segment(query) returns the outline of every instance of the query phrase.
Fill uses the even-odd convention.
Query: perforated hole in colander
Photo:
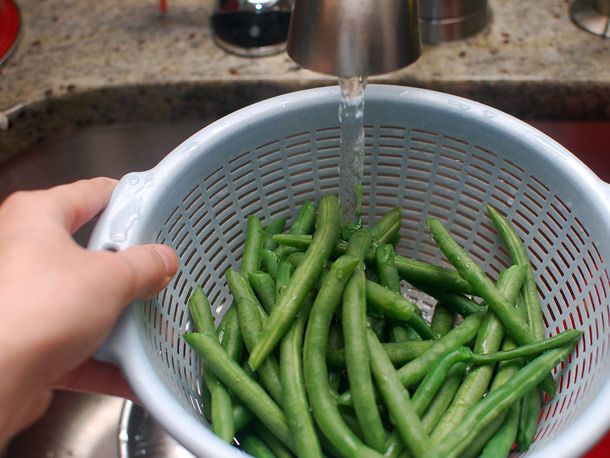
[[[448,266],[429,236],[424,221],[431,216],[440,218],[477,261],[494,277],[509,264],[510,260],[485,212],[484,204],[491,204],[507,215],[528,247],[544,308],[544,318],[548,336],[569,328],[583,329],[584,334],[575,352],[566,365],[557,369],[558,395],[544,406],[537,438],[530,450],[535,450],[564,428],[588,404],[578,401],[600,389],[604,371],[600,367],[607,354],[610,318],[607,305],[609,280],[604,261],[587,225],[573,212],[571,203],[543,180],[527,172],[527,164],[519,163],[506,151],[495,151],[455,132],[445,133],[394,121],[390,123],[366,124],[364,173],[363,222],[368,226],[397,204],[402,207],[401,238],[396,250],[404,255]],[[245,151],[231,151],[226,162],[213,170],[201,170],[200,178],[187,185],[188,190],[155,229],[158,241],[175,247],[181,259],[180,272],[156,300],[146,301],[140,312],[150,358],[158,368],[157,372],[185,407],[201,419],[200,370],[198,359],[180,337],[190,329],[187,301],[195,286],[200,284],[208,295],[218,322],[232,301],[223,275],[226,269],[239,264],[247,215],[256,214],[266,223],[277,217],[293,217],[304,200],[317,201],[325,193],[336,192],[339,143],[339,126],[313,125],[310,129],[287,132],[280,138],[267,138]],[[404,283],[404,293],[411,296],[428,310],[434,305],[430,298],[415,292]]]

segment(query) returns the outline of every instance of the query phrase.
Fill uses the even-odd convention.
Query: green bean
[[[274,280],[277,275],[277,271],[280,258],[275,252],[268,249],[261,249],[259,252],[264,270],[271,275]]]
[[[302,263],[306,256],[306,253],[302,252],[297,252],[289,254],[287,258],[290,263],[296,268]],[[316,284],[316,289],[319,289],[324,277],[328,271],[326,265],[322,270],[322,271]]]
[[[210,387],[211,401],[211,408],[212,428],[215,434],[227,443],[232,443],[235,431],[234,427],[231,396],[227,390],[215,377],[211,372],[205,376]]]
[[[417,414],[421,416],[425,411],[432,401],[434,397],[443,384],[449,371],[456,363],[469,361],[472,357],[472,352],[466,347],[459,347],[440,357],[431,368],[417,388],[413,396],[412,402]]]
[[[228,284],[237,306],[240,325],[246,348],[250,351],[255,347],[260,338],[263,325],[259,309],[257,306],[258,301],[247,280],[239,272],[229,269],[226,274]],[[282,389],[279,372],[278,364],[274,357],[271,357],[266,359],[256,371],[263,384],[271,396],[278,404],[282,404]]]
[[[214,321],[214,317],[212,316],[210,304],[201,287],[197,286],[190,296],[188,305],[189,307],[189,313],[194,325],[193,327],[199,332],[207,332],[211,334],[216,332]]]
[[[303,252],[294,252],[296,253],[291,253],[287,258],[290,263],[296,268],[297,267],[302,263],[305,258],[306,254]]]
[[[459,346],[464,345],[474,339],[480,327],[482,321],[486,312],[480,312],[465,318],[461,324],[439,339],[433,342],[429,349],[424,352],[421,356],[401,367],[397,372],[403,385],[408,388],[413,386],[418,383],[423,379],[430,368],[440,356],[453,349]],[[512,266],[504,271],[501,275],[506,283],[506,290],[502,289],[504,293],[511,294],[515,291],[519,291],[522,284],[524,275],[523,270],[520,266]],[[351,392],[342,393],[343,402],[349,403],[351,398]]]
[[[312,292],[306,300],[297,318],[283,338],[280,347],[280,372],[283,391],[283,406],[294,440],[296,450],[299,457],[319,457],[323,456],[311,416],[304,383],[302,360],[303,335],[314,296]]]
[[[412,404],[407,390],[403,387],[391,362],[388,358],[375,334],[369,329],[367,333],[367,340],[371,355],[371,368],[385,404],[391,416],[401,438],[406,446],[415,458],[423,456],[428,445],[429,439]],[[352,386],[352,391],[356,387]]]
[[[290,234],[299,235],[303,235],[310,234],[314,230],[314,226],[316,222],[316,214],[314,205],[310,201],[305,201],[301,206],[299,213],[296,218],[289,231]]]
[[[390,331],[390,338],[392,342],[397,343],[404,342],[410,340],[410,335],[407,329],[408,325],[398,320],[392,320],[392,327]]]
[[[455,270],[445,268],[421,261],[396,255],[395,262],[400,277],[410,282],[416,282],[445,289],[446,290],[470,295],[473,291],[471,285],[461,277]],[[274,241],[283,246],[289,246],[304,250],[312,243],[312,237],[305,235],[299,236],[288,234],[280,234],[273,236]],[[347,242],[339,240],[333,250],[333,256],[339,256],[344,254],[347,247]],[[365,259],[367,263],[371,264],[375,262],[375,252],[371,248],[367,253]]]
[[[289,231],[289,234],[294,235],[308,235],[313,231],[316,220],[316,213],[315,208],[311,202],[305,201],[302,205],[298,214]],[[276,252],[279,257],[285,256],[294,251],[292,248],[285,246],[280,246],[276,248]],[[275,240],[275,236],[271,237],[276,241]]]
[[[277,243],[273,241],[272,236],[276,234],[282,233],[285,227],[286,219],[282,217],[275,220],[265,227],[264,234],[263,249],[273,250],[277,247]]]
[[[400,292],[400,278],[396,266],[393,246],[389,244],[377,247],[375,254],[375,262],[377,274],[379,278],[379,283],[390,290],[396,292]]]
[[[444,304],[439,302],[435,307],[434,312],[430,326],[433,332],[440,336],[447,334],[451,329],[453,325],[454,316],[451,311],[444,307]]]
[[[399,369],[398,373],[402,383],[407,387],[411,387],[420,382],[424,377],[433,363],[437,360],[439,356],[452,349],[458,346],[466,344],[474,339],[482,321],[483,317],[483,313],[468,316],[459,326],[453,329],[447,334],[434,342],[431,347],[418,358],[406,364]]]
[[[391,342],[398,343],[409,341],[416,341],[421,342],[422,340],[421,336],[414,331],[413,328],[406,323],[391,319],[392,327],[390,333],[390,338]],[[408,362],[408,359],[402,363]]]
[[[393,240],[393,239],[400,229],[401,223],[401,211],[400,207],[395,207],[387,213],[369,229],[371,235],[377,244],[382,245],[388,243]]]
[[[466,253],[438,220],[431,218],[428,222],[428,226],[435,241],[441,250],[458,271],[461,276],[472,286],[476,294],[482,298],[502,323],[518,344],[523,345],[534,343],[537,339],[530,330],[528,325],[515,311],[506,299],[498,290],[482,269]],[[543,382],[543,387],[550,396],[554,395],[556,389],[552,377],[548,376]]]
[[[311,235],[280,234],[279,234],[273,236],[273,240],[281,246],[279,247],[293,248],[302,251],[306,251],[312,243],[313,239]],[[347,247],[347,242],[343,241],[338,241],[336,246],[333,249],[333,255],[338,256],[344,254]]]
[[[247,225],[247,233],[240,268],[242,273],[246,275],[250,272],[258,270],[260,262],[260,255],[259,251],[262,245],[263,235],[263,230],[259,220],[254,216],[248,218]],[[240,359],[243,346],[243,343],[237,310],[233,303],[225,314],[219,327],[223,330],[222,346],[226,349],[229,355],[236,361]]]
[[[516,438],[519,423],[520,403],[518,402],[511,406],[500,427],[484,448],[480,456],[482,458],[489,458],[508,457]]]
[[[343,344],[343,337],[340,323],[332,323],[329,331],[328,342],[328,351],[337,351],[341,352],[340,358],[342,358],[341,362],[338,366],[333,366],[328,359],[328,352],[327,355],[327,365],[333,369],[345,369],[345,357],[344,350],[340,350]],[[335,371],[329,371],[329,387],[335,392],[339,390],[342,376],[341,372]]]
[[[467,281],[461,278],[459,274],[454,270],[445,268],[428,263],[412,259],[397,255],[395,259],[397,269],[401,278],[410,282],[416,282],[420,284],[432,286],[458,293],[469,294],[473,294],[473,289]]]
[[[477,334],[486,312],[479,312],[465,318],[462,324],[452,330],[433,344],[429,350],[424,353],[421,357],[411,362],[400,368],[398,372],[404,385],[409,387],[421,381],[431,366],[441,355],[452,349],[470,342]],[[513,294],[521,288],[523,277],[523,269],[517,266],[513,266],[503,271],[499,278],[506,283],[506,289],[502,291]]]
[[[498,431],[502,425],[506,416],[505,412],[485,427],[472,443],[467,452],[465,452],[461,458],[472,458],[478,456],[487,443]],[[512,378],[523,365],[523,359],[511,359],[500,363],[497,371],[490,388],[492,392],[496,390]],[[502,347],[502,351],[516,350],[517,346],[512,337],[509,335],[505,337]],[[521,303],[520,297],[518,297],[515,307],[522,317],[525,317],[525,311]],[[513,436],[513,443],[515,438]]]
[[[340,232],[340,239],[349,240],[354,233],[364,228],[359,220],[345,223],[345,219],[342,219],[343,223]]]
[[[211,398],[211,394],[209,389],[205,380],[205,375],[202,375],[200,383],[201,393],[201,400],[203,407],[203,414],[206,420],[211,424],[212,420]]]
[[[366,330],[366,309],[365,276],[362,262],[353,273],[345,288],[343,299],[342,316],[343,332],[345,344],[345,353],[347,372],[351,389],[354,394],[353,405],[358,421],[362,429],[365,442],[374,449],[380,452],[385,451],[386,434],[377,408],[369,360]]]
[[[535,338],[542,339],[545,335],[542,309],[539,299],[533,271],[526,248],[517,233],[507,220],[496,210],[492,206],[487,205],[487,211],[499,233],[514,263],[527,266],[528,268],[522,292],[522,296],[529,326]],[[521,418],[519,425],[519,448],[522,452],[527,449],[533,440],[537,429],[542,402],[540,390],[536,389],[522,401]]]
[[[226,442],[231,443],[235,434],[233,419],[233,406],[228,390],[222,385],[211,371],[205,369],[204,364],[204,379],[210,393],[212,429],[216,435]],[[197,331],[209,333],[211,335],[216,335],[214,320],[211,311],[210,304],[201,287],[197,287],[192,294],[189,300],[189,312]]]
[[[345,250],[345,254],[353,256],[363,260],[366,254],[369,250],[370,245],[372,241],[372,236],[368,230],[364,229],[361,229],[353,233],[348,243],[347,249]]]
[[[245,406],[249,410],[267,426],[283,443],[292,448],[292,435],[286,419],[282,411],[261,386],[257,383],[229,356],[218,342],[217,336],[204,333],[187,333],[183,335],[185,340],[193,349],[199,353],[206,366],[210,368],[218,378]]]
[[[325,354],[328,341],[328,334],[333,315],[341,299],[345,285],[359,262],[359,259],[351,256],[343,256],[334,262],[329,273],[325,279],[312,307],[308,324],[306,329],[303,358],[305,385],[311,405],[313,415],[323,434],[343,456],[380,457],[378,453],[366,446],[347,426],[334,402],[328,383],[328,371],[326,363]]]
[[[450,370],[443,384],[436,394],[429,406],[422,417],[422,424],[426,433],[430,433],[438,423],[445,413],[452,401],[464,377],[467,366],[465,363],[456,363]]]
[[[286,290],[289,284],[294,271],[294,267],[285,257],[279,262],[278,268],[275,286],[275,291],[276,301],[280,301]]]
[[[434,458],[440,456],[450,458],[458,456],[489,423],[512,405],[517,402],[544,379],[554,367],[568,356],[573,349],[573,345],[568,347],[551,350],[542,354],[518,371],[512,379],[495,391],[490,393],[473,407],[454,431],[442,441],[437,443],[427,451],[426,458]]]
[[[261,260],[260,255],[260,251],[262,247],[264,238],[264,231],[261,223],[258,217],[250,215],[247,220],[247,230],[243,253],[240,265],[241,271],[247,273],[259,270]]]
[[[488,387],[494,372],[494,366],[482,366],[470,370],[463,382],[445,416],[437,426],[432,435],[433,440],[439,439],[450,433],[466,414],[471,407],[482,398]],[[504,333],[504,327],[500,321],[490,309],[486,313],[476,338],[474,349],[474,353],[480,354],[497,352],[501,346]],[[507,285],[507,273],[506,269],[497,281],[498,291],[510,306],[515,303],[525,277],[525,268],[521,266],[513,266],[514,270],[520,272],[515,277],[518,287]]]
[[[260,302],[267,313],[271,313],[275,303],[276,295],[276,285],[271,275],[266,272],[257,271],[255,272],[250,272],[248,276],[249,281]]]
[[[219,327],[222,329],[222,338],[221,345],[226,350],[230,357],[236,361],[240,361],[243,342],[236,305],[232,305],[227,311],[224,316]]]
[[[498,362],[533,356],[572,343],[579,338],[582,332],[577,330],[568,330],[551,338],[528,345],[515,348],[509,350],[483,354],[473,353],[468,347],[459,347],[449,352],[437,360],[418,387],[413,397],[413,403],[418,414],[424,411],[442,384],[452,366],[459,362],[470,363],[474,365],[486,365],[489,369],[494,370],[492,365]],[[468,409],[480,399],[480,397],[473,402],[462,394],[460,392],[464,386],[480,391],[477,385],[464,383],[458,392],[445,418],[450,418],[444,425],[455,426],[466,413],[461,414],[462,410]],[[476,369],[471,368],[469,374],[475,373]],[[439,432],[440,441],[444,434]],[[484,384],[486,390],[488,384]]]
[[[539,418],[542,405],[542,394],[540,389],[536,388],[527,396],[521,400],[520,419],[518,427],[517,444],[518,442],[518,450],[523,451],[527,450],[533,441],[538,427]]]
[[[413,303],[405,298],[399,293],[393,292],[376,283],[370,281],[366,281],[366,298],[369,304],[386,316],[408,322],[419,335],[425,339],[433,339],[437,337],[420,315],[419,308]]]
[[[384,454],[384,458],[398,458],[404,449],[404,446],[396,431],[393,431],[388,437]]]
[[[467,449],[460,454],[460,458],[471,458],[480,457],[480,455],[487,444],[499,430],[507,416],[508,411],[504,411],[497,416],[497,417],[490,421],[470,443]],[[514,445],[514,438],[513,443]]]
[[[506,219],[496,210],[492,206],[487,205],[487,211],[498,231],[514,263],[516,264],[528,266],[522,294],[523,302],[530,327],[536,338],[540,339],[544,338],[545,333],[542,312],[532,267],[528,257],[527,250],[523,243],[514,229]]]
[[[438,300],[446,308],[464,317],[485,310],[485,308],[481,306],[471,299],[461,294],[443,290],[438,288],[432,287],[414,282],[413,286]]]
[[[338,349],[342,348],[343,342],[343,336],[341,326],[339,322],[332,322],[329,332],[329,338],[328,340],[329,350]]]
[[[216,332],[220,332],[221,345],[232,359],[236,361],[240,361],[243,347],[243,342],[237,310],[234,302],[225,313]]]
[[[236,433],[242,429],[248,424],[249,424],[254,417],[254,415],[241,404],[234,402],[233,405],[233,420]]]
[[[542,352],[557,348],[568,344],[572,344],[582,335],[582,331],[578,330],[566,330],[552,337],[528,345],[520,346],[510,350],[486,354],[473,354],[469,361],[474,364],[481,365],[492,364],[497,362],[526,357],[534,356]]]
[[[248,361],[251,367],[256,370],[274,349],[279,341],[285,333],[299,310],[305,298],[316,282],[338,239],[340,227],[340,212],[337,196],[323,196],[320,202],[317,226],[313,241],[306,253],[306,257],[301,265],[295,269],[292,280],[271,314],[263,330],[261,338],[252,351]]]
[[[392,291],[400,293],[400,278],[396,267],[394,247],[390,244],[377,247],[375,254],[375,265],[380,284]],[[406,327],[410,326],[397,320],[391,320],[391,337],[393,341],[398,342],[408,340],[410,334]]]
[[[248,433],[240,438],[240,444],[242,449],[246,452],[251,455],[255,458],[276,458],[274,454],[268,446],[258,437],[252,433]]]
[[[254,422],[252,427],[260,439],[262,440],[272,453],[275,458],[293,458],[294,456],[287,447],[266,428],[262,423]],[[295,449],[297,446],[295,442]]]
[[[349,409],[340,409],[341,415],[345,423],[356,436],[360,438],[363,437],[363,432],[361,427],[356,417],[354,417]]]
[[[386,354],[395,366],[404,364],[422,355],[425,351],[429,349],[434,342],[433,340],[419,341],[408,340],[410,341],[387,343],[381,343]],[[344,349],[335,348],[329,347],[326,354],[327,363],[330,368],[337,369],[341,369],[345,368],[345,353]]]
[[[362,261],[356,268],[346,286],[343,297],[342,314],[342,321],[347,373],[350,385],[356,394],[353,405],[357,420],[360,426],[365,443],[379,452],[384,452],[386,435],[377,407],[369,360],[366,332],[366,297],[365,290],[364,257],[372,241],[372,235],[368,230],[360,229],[353,233],[350,237],[346,254],[356,257]]]
[[[413,340],[417,341],[421,341],[422,339],[420,335],[419,335],[411,326],[407,325],[405,326],[407,339],[413,341]]]

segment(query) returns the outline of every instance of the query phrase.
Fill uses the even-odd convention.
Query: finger
[[[153,244],[134,246],[122,251],[114,253],[105,253],[97,252],[96,254],[107,257],[104,266],[104,274],[107,279],[105,283],[119,305],[124,305],[136,299],[141,299],[153,296],[164,288],[178,269],[178,259],[174,250],[167,246]]]
[[[106,206],[117,181],[106,177],[99,177],[94,179],[82,180],[68,184],[54,187],[46,191],[41,191],[41,194],[46,194],[51,198],[48,205],[52,211],[56,212],[60,223],[64,227],[72,234],[78,230],[81,226],[101,212]]]
[[[74,391],[103,394],[123,397],[137,402],[137,396],[136,396],[118,368],[112,364],[91,359],[89,359],[62,377],[57,383],[55,387]]]

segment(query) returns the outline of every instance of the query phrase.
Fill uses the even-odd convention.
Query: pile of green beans
[[[525,451],[534,439],[544,390],[552,397],[556,388],[550,372],[571,353],[582,332],[570,329],[546,339],[533,270],[526,249],[511,225],[498,211],[488,206],[489,215],[514,262],[493,281],[435,218],[427,222],[432,237],[454,268],[446,268],[396,254],[395,245],[399,238],[402,212],[397,206],[368,229],[351,223],[349,231],[341,227],[339,203],[335,196],[324,196],[316,207],[307,201],[286,231],[286,219],[273,220],[265,226],[255,215],[248,218],[243,256],[239,268],[228,269],[226,279],[234,301],[217,327],[205,291],[196,287],[190,298],[191,331],[182,337],[201,356],[203,413],[217,436],[257,457],[486,457],[507,457],[514,447]],[[417,304],[400,292],[414,287],[437,301],[433,315],[426,320]]]

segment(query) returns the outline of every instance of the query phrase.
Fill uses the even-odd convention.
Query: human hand
[[[123,395],[130,392],[115,367],[88,359],[105,338],[125,306],[134,299],[148,297],[159,292],[176,272],[178,265],[176,254],[171,248],[161,245],[136,246],[117,253],[102,251],[88,251],[77,245],[70,235],[100,212],[106,205],[116,181],[105,177],[60,186],[43,191],[19,192],[8,197],[0,206],[0,373],[0,448],[13,435],[33,422],[42,415],[51,401],[53,388],[60,386]]]

